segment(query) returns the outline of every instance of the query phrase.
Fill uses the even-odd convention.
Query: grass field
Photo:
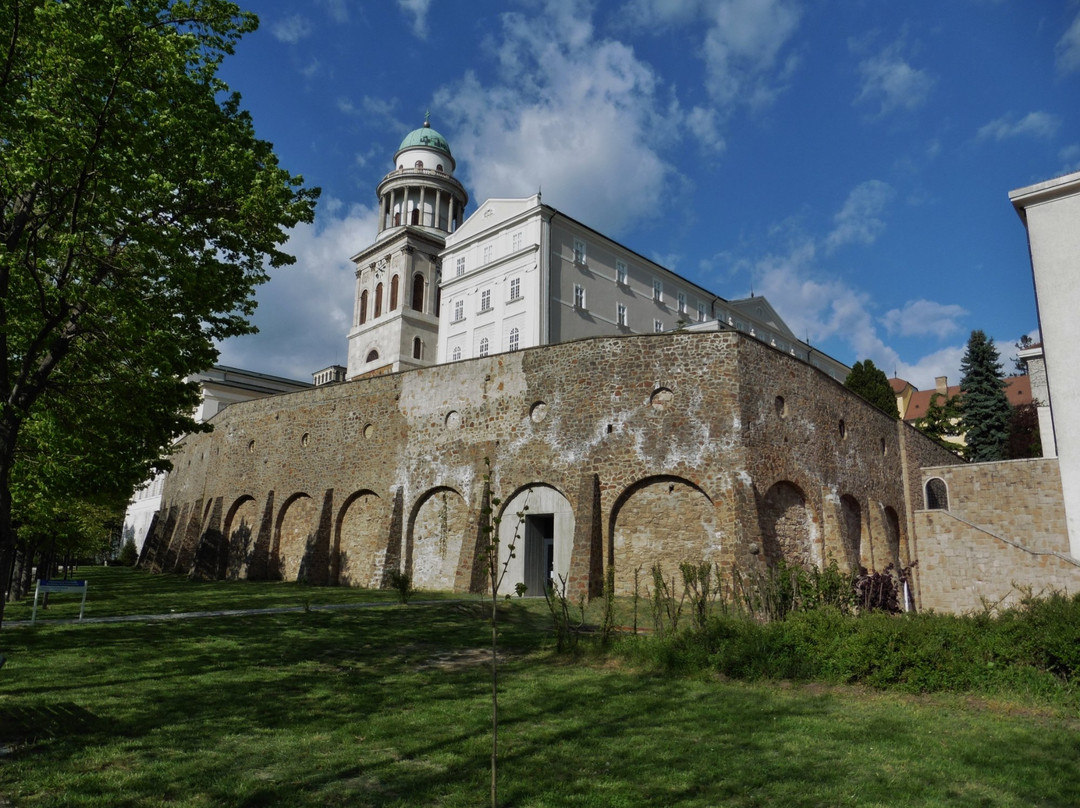
[[[208,618],[165,622],[4,625],[0,642],[9,662],[0,672],[0,806],[474,806],[488,803],[490,702],[484,612],[478,600],[399,606],[391,593],[306,588],[291,584],[199,583],[124,569],[89,570],[88,615],[237,608],[382,599],[386,608]],[[1080,721],[1054,707],[953,695],[913,696],[817,685],[745,684],[704,676],[681,678],[633,668],[613,655],[587,654],[575,661],[554,654],[543,601],[507,603],[502,622],[500,803],[507,806],[1070,806],[1080,805]],[[65,610],[56,599],[50,618]]]

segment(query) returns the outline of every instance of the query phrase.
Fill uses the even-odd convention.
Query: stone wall
[[[957,466],[924,468],[921,474],[923,499],[916,503],[915,528],[918,539],[921,608],[952,612],[968,612],[993,604],[1012,605],[1028,588],[1036,593],[1057,589],[1068,592],[1080,591],[1080,563],[1069,555],[1060,476],[1057,459],[1031,459]],[[940,509],[926,510],[926,485],[940,480],[946,497]]]
[[[918,491],[921,464],[959,462],[909,427],[886,416],[808,364],[735,332],[675,333],[584,340],[340,384],[234,405],[213,420],[213,432],[187,437],[178,450],[144,563],[157,568],[196,572],[236,577],[304,579],[317,583],[380,586],[390,569],[403,568],[425,587],[466,591],[484,583],[477,561],[485,503],[490,496],[503,502],[503,530],[513,535],[519,503],[531,501],[544,509],[518,531],[524,545],[507,589],[518,580],[538,580],[536,564],[553,564],[575,593],[599,594],[606,566],[613,565],[618,592],[630,592],[636,568],[647,581],[653,563],[673,573],[680,562],[710,560],[747,569],[782,556],[819,565],[829,560],[876,569],[913,557],[911,489]]]

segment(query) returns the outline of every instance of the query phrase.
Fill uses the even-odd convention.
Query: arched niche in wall
[[[286,581],[295,581],[299,578],[303,562],[309,543],[313,542],[318,528],[318,506],[315,500],[306,494],[298,493],[289,498],[283,505],[278,517],[271,561],[271,577]]]
[[[500,569],[502,564],[508,562],[507,571],[499,594],[513,594],[517,583],[525,584],[525,596],[542,596],[550,580],[557,588],[561,585],[560,578],[568,579],[572,552],[575,521],[573,506],[565,495],[555,487],[545,483],[534,482],[520,487],[505,502],[500,513],[499,535]],[[513,558],[508,557],[514,544]]]
[[[238,498],[230,507],[225,520],[223,532],[228,546],[228,561],[226,565],[226,579],[231,580],[246,578],[254,547],[258,525],[259,516],[257,506],[253,497],[245,495]]]
[[[675,576],[677,587],[681,587],[679,565],[684,562],[695,564],[719,561],[721,548],[715,529],[715,507],[711,498],[693,482],[677,476],[662,475],[644,478],[627,487],[617,499],[612,509],[609,551],[604,564],[613,564],[615,572],[615,594],[620,595],[634,595],[634,570],[639,570],[639,594],[644,594],[646,584],[652,590],[652,566],[659,564],[666,581]]]
[[[381,582],[378,578],[379,562],[385,555],[388,530],[379,496],[372,491],[364,490],[352,494],[341,507],[337,521],[334,542],[336,557],[337,583],[344,586],[379,588]]]
[[[419,497],[412,511],[407,528],[404,566],[416,589],[453,590],[463,539],[469,531],[468,507],[462,495],[453,488],[439,487],[428,491]]]
[[[843,554],[843,561],[849,571],[858,571],[861,567],[863,518],[862,509],[857,499],[850,495],[845,495],[840,498],[840,515],[841,547]]]
[[[759,504],[758,519],[762,537],[763,551],[766,562],[771,565],[783,558],[786,562],[806,566],[822,564],[816,546],[816,529],[808,509],[803,491],[796,485],[787,481],[780,481],[770,487]]]

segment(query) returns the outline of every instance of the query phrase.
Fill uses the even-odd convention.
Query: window
[[[454,301],[453,316],[453,322],[461,322],[464,318],[463,309],[464,301],[459,299],[459,300]]]
[[[455,275],[460,276],[465,274],[466,264],[466,260],[464,256],[456,258],[455,271]]]
[[[616,260],[616,282],[623,285],[627,285],[627,266],[625,262],[621,260]]]
[[[374,309],[373,316],[376,318],[380,316],[382,311],[383,288],[383,284],[379,283],[376,287],[375,294]]]
[[[491,310],[491,294],[490,289],[486,289],[481,292],[480,303],[480,312],[486,312]]]
[[[947,487],[943,479],[937,478],[932,478],[925,483],[925,504],[927,509],[936,509],[949,510]]]
[[[378,351],[373,349],[368,353],[366,358],[366,362],[370,363],[379,359]]]
[[[585,288],[579,284],[574,284],[574,307],[580,309],[585,309]]]
[[[415,337],[413,341],[413,358],[418,360],[422,358],[422,342],[419,337]]]
[[[658,279],[654,279],[652,284],[653,288],[653,299],[658,302],[663,302],[663,286],[662,281]]]
[[[509,284],[510,300],[517,300],[521,298],[521,285],[520,278],[515,277],[511,279]]]
[[[418,312],[422,312],[424,308],[423,304],[424,300],[425,280],[423,274],[419,273],[414,275],[412,289],[412,308]]]
[[[621,327],[627,327],[627,309],[626,305],[621,303],[617,305],[617,325]]]
[[[512,352],[518,350],[519,346],[519,329],[515,327],[510,330],[508,342],[508,350]]]
[[[519,231],[512,234],[512,250],[516,251],[521,249],[523,244],[523,234]]]
[[[493,245],[485,245],[483,248],[483,263],[486,264],[492,262],[493,252]]]
[[[660,333],[664,332],[664,325],[662,321],[658,320],[654,320],[654,333]]]
[[[704,322],[706,318],[705,304],[702,302],[697,303],[698,322]]]
[[[360,300],[360,308],[358,320],[358,324],[362,325],[362,324],[366,323],[368,303],[368,291],[364,290],[361,295]]]
[[[577,264],[586,264],[586,243],[582,240],[578,239],[574,239],[573,243],[574,257],[574,262]]]
[[[462,351],[460,346],[454,346],[452,353],[452,361],[459,361],[462,355]]]
[[[486,337],[482,337],[479,343],[479,347],[478,356],[483,357],[488,355],[489,347],[489,339]]]
[[[677,292],[677,309],[679,313],[686,313],[686,296],[684,292]]]
[[[394,311],[397,307],[399,292],[399,275],[394,275],[391,280],[390,293],[390,299],[388,311]]]

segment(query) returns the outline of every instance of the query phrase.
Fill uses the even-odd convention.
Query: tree
[[[1006,459],[1015,459],[1034,458],[1042,456],[1042,446],[1041,435],[1038,418],[1038,405],[1032,402],[1013,407],[1009,422],[1009,434],[1006,453]]]
[[[954,452],[962,452],[963,448],[959,443],[949,440],[947,436],[957,435],[959,429],[958,424],[961,416],[960,401],[959,396],[948,396],[936,392],[931,395],[926,414],[915,422],[915,427],[939,445]]]
[[[870,359],[855,363],[844,382],[845,387],[853,391],[884,412],[894,418],[900,418],[896,401],[896,396],[884,371],[877,368]]]
[[[254,288],[267,279],[267,267],[281,267],[294,260],[280,249],[293,225],[312,219],[317,192],[279,166],[270,144],[256,138],[250,117],[216,72],[239,38],[257,27],[257,20],[225,0],[11,0],[0,7],[0,341],[0,581],[8,582],[16,545],[16,525],[40,511],[34,504],[127,489],[161,467],[172,438],[196,428],[191,416],[198,392],[182,378],[214,364],[216,340],[253,331]]]
[[[971,333],[961,364],[961,414],[960,427],[965,436],[967,458],[976,462],[1000,460],[1005,457],[1009,433],[1011,406],[1006,396],[999,354],[993,342],[980,329]]]
[[[1017,355],[1012,358],[1014,365],[1014,372],[1009,375],[1018,376],[1028,374],[1027,361],[1021,358]],[[1025,334],[1020,339],[1018,342],[1014,343],[1014,347],[1021,351],[1031,348],[1035,343],[1031,337]]]

